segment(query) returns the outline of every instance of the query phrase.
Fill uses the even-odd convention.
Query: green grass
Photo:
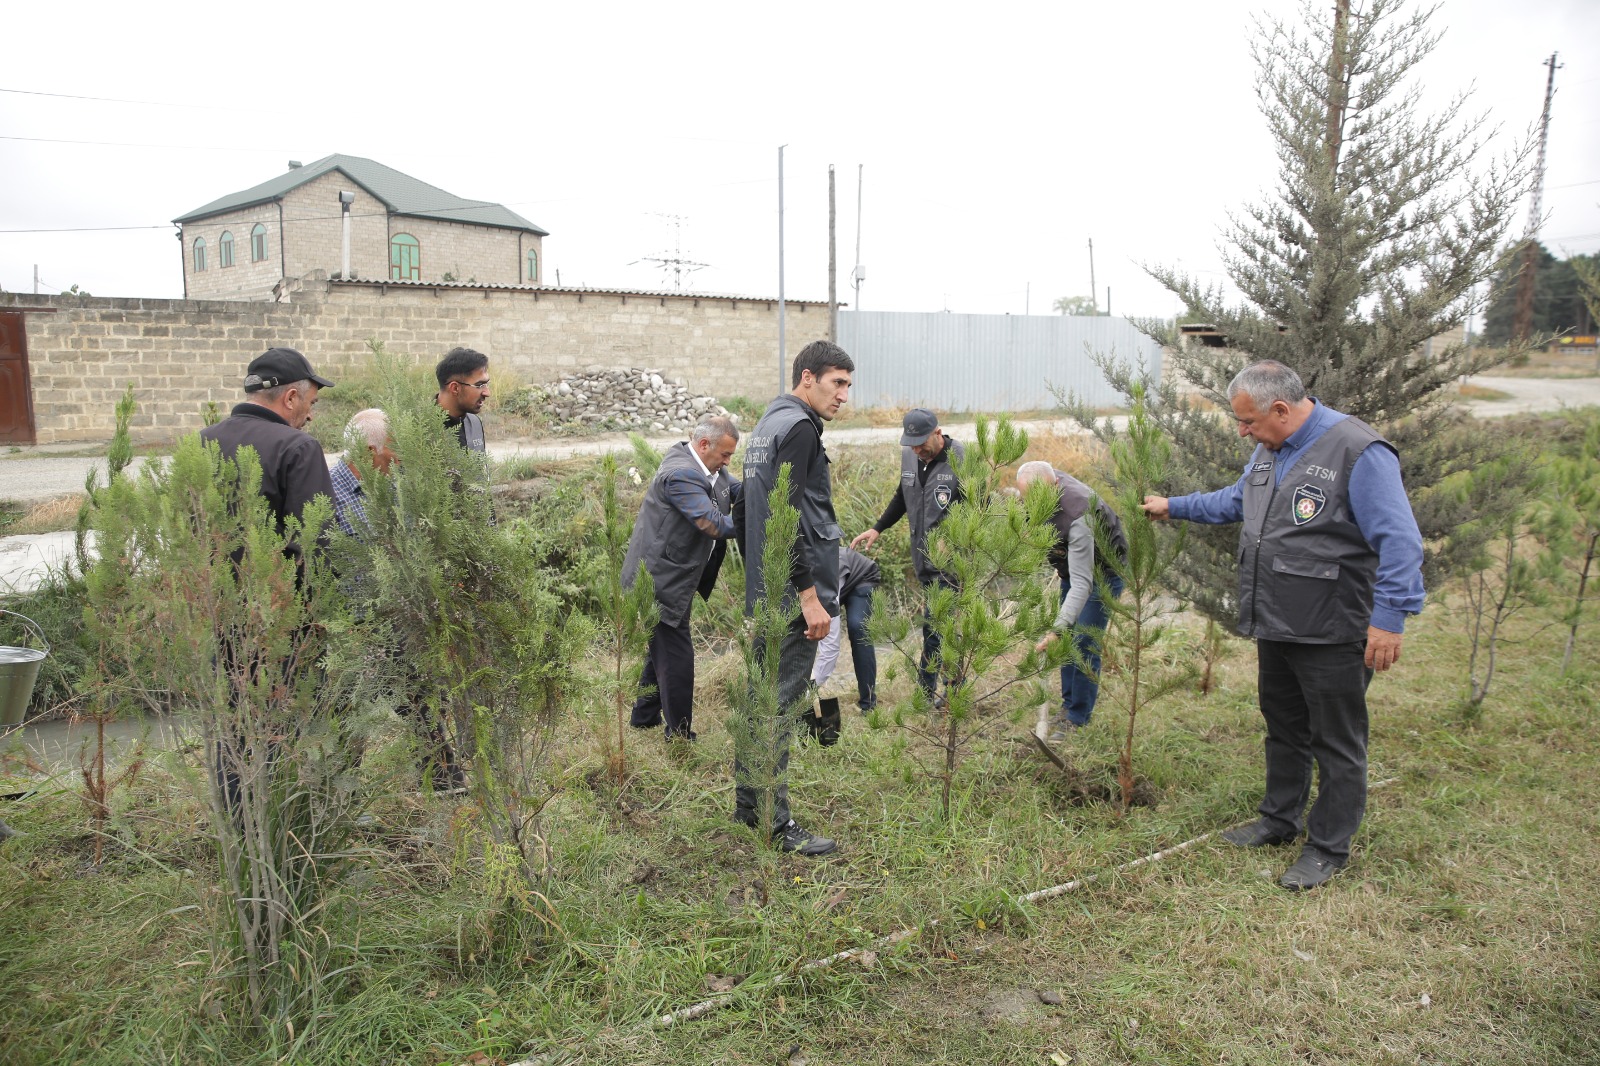
[[[1248,816],[1260,792],[1260,733],[1249,648],[1236,646],[1213,696],[1175,699],[1145,721],[1135,762],[1161,799],[1120,819],[1111,805],[1089,802],[1018,742],[1022,725],[980,743],[962,773],[953,824],[939,822],[934,786],[920,777],[902,735],[852,719],[838,748],[798,747],[790,778],[798,818],[843,842],[837,857],[818,862],[773,854],[732,823],[724,686],[738,675],[734,657],[707,658],[700,671],[697,749],[669,758],[654,735],[634,740],[635,778],[619,796],[597,775],[599,714],[570,721],[562,753],[569,787],[551,810],[556,928],[519,958],[488,960],[476,876],[454,842],[451,803],[394,793],[375,807],[382,827],[333,930],[361,957],[306,1044],[265,1050],[232,1030],[213,981],[209,913],[216,903],[193,766],[155,766],[121,799],[109,861],[90,869],[82,808],[63,792],[9,804],[4,817],[27,834],[0,847],[1,1060],[11,1063],[232,1062],[495,1062],[563,1048],[587,1062],[782,1062],[797,1043],[811,1062],[1116,1062],[1581,1062],[1600,1058],[1597,952],[1595,682],[1600,672],[1592,642],[1574,680],[1554,677],[1560,649],[1546,630],[1509,657],[1481,725],[1469,731],[1451,717],[1464,683],[1458,618],[1438,603],[1412,626],[1401,666],[1373,683],[1373,777],[1398,779],[1374,793],[1352,866],[1321,892],[1293,897],[1274,883],[1293,849],[1247,854],[1211,843],[1122,874],[1116,865]],[[1113,678],[1096,722],[1073,740],[1072,757],[1089,782],[1110,783],[1118,736]],[[777,984],[800,964],[903,928],[919,930],[866,965],[853,961]],[[743,977],[730,1007],[663,1031],[648,1019],[707,998],[714,977]],[[1072,895],[1021,908],[1008,897],[1099,871],[1104,876]],[[1062,1006],[1040,1003],[1038,991],[1060,992]]]

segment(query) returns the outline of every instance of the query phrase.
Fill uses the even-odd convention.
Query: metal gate
[[[15,444],[33,444],[35,440],[31,388],[28,369],[24,315],[16,312],[0,312],[0,443]]]
[[[1160,346],[1124,319],[1108,316],[1030,316],[840,311],[838,340],[857,365],[850,403],[859,406],[928,406],[943,412],[995,412],[1041,410],[1057,406],[1056,392],[1069,393],[1095,407],[1114,407],[1126,402],[1108,385],[1092,355],[1110,355],[1158,381],[1163,357]]]

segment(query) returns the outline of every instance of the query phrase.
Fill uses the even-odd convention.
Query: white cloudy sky
[[[1138,269],[1141,262],[1171,263],[1218,278],[1217,233],[1228,212],[1271,187],[1274,162],[1255,107],[1249,51],[1255,13],[1295,11],[1287,0],[939,4],[833,3],[330,5],[299,7],[86,1],[70,5],[16,5],[6,16],[8,48],[0,79],[0,288],[30,292],[36,263],[47,292],[76,284],[100,296],[181,296],[182,278],[170,218],[333,151],[372,158],[463,196],[503,202],[546,229],[547,277],[570,285],[660,287],[658,269],[629,263],[669,248],[668,215],[680,215],[683,255],[712,265],[693,277],[697,289],[766,295],[777,293],[777,145],[786,144],[787,290],[792,299],[826,296],[826,166],[838,166],[841,299],[854,256],[857,165],[866,166],[860,255],[868,270],[860,305],[869,309],[1047,313],[1055,296],[1089,293],[1088,241],[1092,238],[1101,304],[1109,286],[1114,313],[1172,314],[1176,302]],[[1562,51],[1548,162],[1545,240],[1560,253],[1600,251],[1600,3],[1588,0],[1441,0],[1435,22],[1445,38],[1420,72],[1431,102],[1465,88],[1510,138],[1537,120],[1548,53]]]

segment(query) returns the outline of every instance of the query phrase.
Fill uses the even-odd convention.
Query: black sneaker
[[[814,835],[806,831],[792,820],[787,825],[773,834],[773,842],[781,851],[794,853],[805,856],[820,856],[833,852],[838,846],[833,839]]]
[[[1304,891],[1313,889],[1323,884],[1343,868],[1343,863],[1307,844],[1303,849],[1299,858],[1284,874],[1280,880],[1282,887],[1291,891]]]
[[[1254,822],[1224,830],[1219,835],[1223,841],[1239,847],[1254,848],[1279,845],[1292,841],[1295,837],[1294,833],[1285,834],[1270,828],[1264,820],[1259,819]]]

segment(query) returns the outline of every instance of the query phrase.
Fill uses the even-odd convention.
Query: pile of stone
[[[652,431],[687,431],[705,414],[729,415],[713,396],[696,396],[679,380],[665,378],[659,370],[630,368],[619,370],[590,365],[581,375],[564,378],[550,386],[546,386],[550,413],[558,422],[574,422]]]

